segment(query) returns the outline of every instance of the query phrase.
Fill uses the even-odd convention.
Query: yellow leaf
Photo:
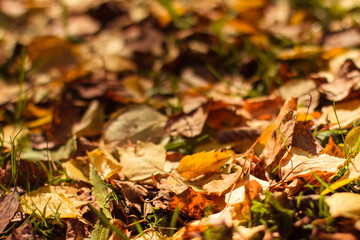
[[[357,143],[360,136],[360,126],[358,126],[350,130],[345,139],[345,145],[348,151],[351,153],[355,150],[359,151],[356,148]]]
[[[96,170],[102,177],[106,179],[109,178],[116,173],[120,171],[122,167],[118,161],[111,156],[111,154],[106,154],[105,150],[103,151],[99,149],[95,149],[94,151],[90,152],[87,153],[88,156],[90,161],[94,166]]]
[[[42,215],[43,213],[47,217],[54,216],[55,214],[59,214],[61,218],[81,218],[81,215],[79,211],[79,207],[86,205],[88,202],[81,201],[76,198],[78,190],[77,188],[66,186],[45,186],[26,194],[21,197],[23,201],[21,203],[19,207],[19,211],[24,213],[31,214],[35,211],[35,213]],[[26,206],[27,204],[30,208],[30,209]]]
[[[336,182],[329,186],[333,190],[335,190],[346,185],[351,182],[355,180],[356,179],[358,178],[356,177],[354,178],[347,179],[341,180]],[[325,195],[331,192],[330,191],[328,188],[323,191],[322,191],[320,195]]]
[[[77,181],[80,181],[89,182],[89,177],[88,179],[89,173],[89,165],[87,162],[76,159],[70,159],[70,160],[65,162],[62,164],[66,171],[67,176]]]
[[[52,115],[48,115],[40,118],[27,123],[28,128],[34,128],[42,126],[51,122],[52,120]]]
[[[189,179],[205,174],[213,172],[219,172],[221,166],[225,164],[234,153],[234,152],[230,150],[220,151],[222,150],[214,151],[196,153],[192,155],[188,155],[182,158],[179,164],[178,171],[181,176],[187,179]]]

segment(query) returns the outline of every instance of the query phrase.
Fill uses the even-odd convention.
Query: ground
[[[86,0],[82,1],[18,0],[1,0],[0,5],[0,123],[1,129],[0,188],[0,232],[3,239],[295,239],[357,239],[359,228],[360,124],[360,50],[359,1],[237,0],[158,0],[134,1]]]

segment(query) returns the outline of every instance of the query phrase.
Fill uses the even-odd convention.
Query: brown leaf
[[[121,171],[129,180],[134,181],[139,181],[148,179],[153,176],[164,173],[164,169],[166,156],[166,152],[165,148],[161,145],[157,145],[151,142],[142,142],[138,141],[136,145],[128,146],[120,148],[117,148],[122,169]]]
[[[285,104],[283,101],[280,97],[268,96],[270,97],[264,97],[248,99],[245,102],[244,109],[249,113],[251,117],[250,118],[260,119],[265,120],[265,119],[269,120],[276,116],[279,112],[280,107],[281,108],[282,104],[286,105],[288,101]],[[290,104],[293,105],[293,103]]]
[[[352,60],[346,60],[340,69],[337,75],[333,81],[329,83],[325,83],[320,86],[320,91],[325,94],[328,99],[334,101],[339,101],[344,100],[349,97],[351,93],[359,93],[359,88],[358,84],[360,80],[360,70],[356,66]]]
[[[19,205],[18,195],[14,192],[12,192],[4,196],[3,195],[0,199],[0,232],[3,232],[6,227],[9,223],[13,216],[17,210]]]
[[[309,106],[309,110],[314,110],[317,106],[319,102],[320,94],[317,88],[316,82],[310,79],[304,80],[299,80],[295,79],[297,80],[290,80],[281,85],[278,90],[279,94],[283,99],[287,99],[291,97],[297,97],[298,99],[298,105]],[[311,98],[309,96],[310,94]]]
[[[201,94],[195,91],[191,90],[190,90],[185,94],[181,95],[181,103],[183,111],[185,114],[189,113],[205,104],[209,101],[208,98]]]
[[[70,138],[72,131],[73,124],[78,121],[80,117],[80,113],[79,108],[73,105],[73,100],[71,94],[65,94],[61,100],[55,108],[50,128],[48,129],[47,134],[49,141],[53,143],[56,146],[64,144]]]
[[[130,105],[125,108],[120,112],[119,112],[113,117],[109,121],[106,125],[103,135],[105,142],[113,147],[119,145],[126,143],[129,139],[132,142],[136,142],[137,140],[144,141],[150,140],[160,136],[165,126],[167,120],[166,116],[163,115],[153,108],[146,105]]]
[[[66,220],[66,232],[65,239],[68,240],[79,240],[84,238],[84,225],[79,220],[75,219],[70,219]]]
[[[303,150],[313,155],[317,155],[321,152],[323,148],[317,140],[313,137],[312,133],[306,125],[305,122],[298,122],[295,124],[295,128],[293,134],[292,146],[301,148]]]
[[[352,179],[352,178],[356,178],[360,177],[360,153],[358,153],[355,157],[355,158],[350,161],[348,172],[349,174],[347,178]]]
[[[214,179],[208,183],[203,185],[203,189],[209,194],[217,194],[215,195],[220,196],[222,195],[228,190],[240,179],[241,176],[238,171],[237,173],[225,175],[221,175],[221,178],[219,179]]]
[[[69,70],[73,68],[78,64],[78,60],[77,51],[75,47],[70,43],[60,38],[53,36],[43,36],[35,38],[27,47],[27,52],[31,61],[35,65],[41,66],[40,71],[46,71],[53,67],[57,68],[63,72],[67,72]]]
[[[166,130],[170,135],[179,135],[179,134],[186,137],[193,137],[198,135],[201,134],[204,125],[207,117],[208,115],[208,106],[207,104],[187,114],[182,113],[174,116],[170,117],[167,123]]]
[[[207,124],[213,128],[218,129],[225,129],[237,127],[245,124],[245,118],[236,114],[234,111],[223,107],[224,108],[216,109],[211,109],[209,113],[209,115],[206,121]]]
[[[256,129],[252,129],[249,127],[243,126],[245,127],[239,127],[230,129],[220,130],[216,132],[216,135],[220,143],[232,142],[241,141],[246,139],[252,141],[252,142],[257,139],[256,138],[260,136],[260,132]]]
[[[23,226],[13,230],[12,235],[5,239],[8,240],[31,240],[36,239],[36,237],[34,229],[31,224],[30,221],[26,221],[26,222]]]
[[[291,148],[285,155],[281,160],[279,169],[280,177],[284,180],[288,181],[293,180],[301,177],[305,179],[310,184],[317,181],[313,175],[313,172],[321,178],[326,181],[330,177],[335,174],[340,167],[346,162],[346,159],[327,155],[328,154],[322,154],[318,156],[314,157],[310,154],[305,151],[301,149],[295,148]]]
[[[297,117],[296,108],[296,99],[292,98],[287,100],[283,106],[278,116],[275,121],[271,137],[265,147],[260,157],[260,158],[264,160],[266,164],[266,168],[269,168],[270,171],[276,167],[289,146],[291,146],[293,138],[293,134],[295,127]]]
[[[148,196],[148,192],[146,188],[138,184],[136,184],[132,182],[125,181],[113,180],[116,185],[115,187],[119,189],[125,199],[127,207],[128,206],[134,206],[139,212],[143,212],[142,209],[144,202],[143,200]]]

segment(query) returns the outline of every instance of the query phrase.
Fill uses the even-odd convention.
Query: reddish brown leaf
[[[224,143],[228,142],[232,142],[241,141],[246,139],[251,141],[255,141],[257,137],[261,136],[260,135],[260,133],[258,130],[249,128],[250,127],[243,126],[245,127],[240,127],[229,129],[224,130],[220,130],[216,132],[216,135],[219,141],[220,142]]]
[[[48,139],[56,145],[54,146],[62,145],[70,138],[73,124],[79,120],[80,116],[79,108],[75,107],[73,104],[73,100],[71,94],[65,94],[55,109],[51,125],[47,133]]]
[[[8,194],[7,195],[0,198],[0,232],[3,232],[6,227],[9,223],[9,221],[10,221],[17,210],[19,205],[18,195],[14,192],[12,192]]]
[[[213,128],[218,129],[224,129],[236,127],[243,125],[244,125],[245,121],[245,117],[239,116],[233,111],[229,109],[223,108],[221,108],[219,109],[210,110],[208,118],[206,122],[207,124]]]
[[[84,225],[79,220],[75,219],[68,219],[66,222],[66,232],[65,239],[68,240],[76,240],[83,239],[84,237]]]
[[[127,207],[128,206],[134,206],[138,211],[142,212],[142,207],[144,204],[143,198],[144,200],[148,194],[148,193],[147,189],[142,186],[138,184],[132,183],[134,182],[122,181],[114,180],[115,186],[117,188],[121,191],[122,194],[125,199]]]
[[[292,146],[298,147],[307,152],[313,155],[316,155],[320,153],[323,148],[317,140],[313,137],[312,133],[304,122],[296,122],[293,134]]]
[[[250,114],[251,118],[260,119],[265,119],[269,120],[276,116],[278,114],[279,110],[284,102],[283,101],[280,97],[262,97],[260,98],[246,99],[244,107],[246,111]]]

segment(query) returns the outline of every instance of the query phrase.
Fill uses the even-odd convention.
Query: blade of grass
[[[333,108],[334,112],[339,128],[341,131],[341,135],[343,142],[344,143],[345,143],[345,139],[340,123],[340,122],[337,115],[336,110],[335,103],[335,99],[333,102]],[[345,156],[348,157],[348,150],[346,144],[344,144],[344,145]]]
[[[180,209],[179,205],[177,205],[171,219],[170,226],[171,230],[170,228],[169,236],[171,237],[174,233],[176,225],[177,219],[179,215]]]
[[[137,230],[144,240],[148,240],[147,239],[141,226],[138,221],[135,221],[134,223]]]
[[[329,185],[318,176],[317,175],[315,172],[312,172],[313,175],[322,185],[323,186],[327,189],[333,193],[335,193],[335,191],[329,186],[331,185]]]

